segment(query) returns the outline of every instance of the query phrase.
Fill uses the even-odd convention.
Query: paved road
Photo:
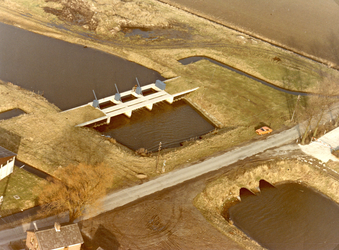
[[[222,155],[208,159],[202,162],[180,170],[170,172],[158,178],[137,186],[125,189],[115,193],[110,194],[103,199],[103,205],[101,210],[95,214],[99,214],[127,204],[140,198],[164,189],[195,178],[209,172],[214,171],[231,164],[264,151],[270,148],[277,147],[290,142],[298,138],[299,136],[299,130],[298,126],[293,127],[293,128],[274,135],[269,136],[266,140],[262,140],[240,147],[234,149]],[[92,213],[90,217],[95,216]],[[85,218],[86,220],[89,216]]]
[[[33,216],[37,215],[38,211],[40,208],[40,206],[38,206],[28,209],[25,210],[21,212],[15,213],[5,217],[1,217],[0,215],[0,225],[3,225],[11,223],[15,223],[24,219],[29,218]]]
[[[96,215],[116,208],[127,204],[140,198],[164,189],[195,178],[209,172],[214,171],[231,164],[264,151],[270,148],[279,146],[290,142],[299,137],[299,126],[296,126],[291,129],[281,132],[281,133],[268,136],[266,140],[260,140],[241,147],[236,148],[222,155],[208,159],[202,162],[180,170],[173,171],[163,175],[158,178],[145,183],[110,194],[103,199],[103,205],[101,209],[83,219],[87,219]],[[26,224],[13,229],[0,231],[0,245],[6,244],[16,239],[25,238],[26,230],[33,228],[31,224]],[[38,226],[43,222],[37,221]]]
[[[300,137],[300,131],[303,131],[303,125],[298,125],[290,129],[276,134],[274,134],[269,136],[264,140],[257,141],[241,147],[236,148],[219,156],[214,157],[186,168],[170,172],[148,182],[135,186],[110,194],[103,199],[101,209],[87,216],[82,219],[87,219],[122,206],[154,193],[195,178],[202,175],[222,168],[232,164],[238,161],[257,154],[274,147],[278,147],[293,141]],[[26,237],[26,231],[29,229],[34,229],[32,223],[27,223],[13,229],[0,231],[0,246],[7,244],[11,241],[21,239]],[[56,219],[54,218],[47,218],[37,222],[39,227],[52,226]],[[336,111],[330,111],[327,115],[323,117],[324,122],[336,116],[339,111],[336,106]],[[59,222],[67,222],[67,216],[58,219]]]
[[[274,134],[269,136],[264,140],[257,141],[241,147],[236,148],[219,156],[214,157],[186,168],[170,172],[148,182],[135,186],[110,194],[103,199],[102,208],[82,219],[87,219],[122,206],[154,193],[195,178],[202,175],[225,167],[238,161],[257,154],[274,147],[278,147],[293,141],[300,137],[300,131],[303,131],[303,125],[298,125],[290,129],[276,134]],[[11,241],[21,239],[26,237],[26,231],[29,229],[34,229],[32,223],[27,223],[13,229],[0,231],[0,246],[7,244]],[[53,226],[55,219],[50,217],[39,221],[37,223],[39,227],[46,226]],[[337,115],[339,111],[337,106],[335,111],[333,110],[323,117],[323,121],[328,121]],[[59,217],[59,222],[67,222],[67,216],[64,216],[60,219]]]

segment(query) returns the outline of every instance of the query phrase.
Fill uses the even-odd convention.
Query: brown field
[[[130,249],[147,250],[160,250],[211,249],[226,249],[239,250],[246,249],[243,245],[236,243],[213,227],[194,206],[192,202],[195,196],[202,191],[206,184],[205,177],[176,187],[150,196],[134,203],[114,210],[85,221],[80,222],[80,226],[85,242],[83,246],[84,250],[96,250],[100,245],[103,249],[118,250],[126,250]]]
[[[339,10],[338,1],[326,0],[313,0],[309,1],[297,0],[273,0],[269,1],[263,0],[250,1],[212,0],[207,1],[201,0],[161,0],[164,2],[175,5],[202,16],[256,37],[258,37],[276,44],[307,55],[334,65],[338,68],[339,62],[339,39],[337,35],[339,32],[339,19],[337,18]]]

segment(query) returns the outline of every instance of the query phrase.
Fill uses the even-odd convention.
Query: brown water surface
[[[241,197],[241,202],[233,206],[229,210],[229,214],[230,218],[238,228],[265,248],[275,250],[285,249],[288,250],[320,250],[325,249],[332,250],[338,246],[339,248],[339,205],[334,202],[327,197],[303,185],[295,183],[286,183],[273,187],[271,186],[261,187],[261,193],[254,195],[245,195]]]
[[[113,138],[131,149],[136,150],[143,147],[149,151],[156,151],[158,148],[159,142],[162,142],[162,148],[179,147],[181,142],[192,139],[196,139],[200,136],[213,130],[214,126],[197,113],[190,105],[188,105],[183,101],[177,101],[170,105],[164,102],[155,105],[151,112],[145,108],[133,112],[131,118],[128,118],[124,115],[120,115],[112,118],[110,124],[95,128],[100,132],[105,135]]]
[[[114,83],[118,86],[120,92],[132,89],[136,84],[136,76],[141,86],[152,83],[159,79],[164,80],[159,73],[132,62],[94,49],[88,48],[54,39],[23,30],[16,27],[0,23],[0,79],[11,82],[22,87],[44,95],[50,101],[63,110],[84,104],[94,100],[93,89],[98,99],[116,93]],[[133,112],[132,118],[128,118],[123,115],[113,118],[109,126],[102,126],[97,129],[102,133],[115,139],[133,150],[145,148],[151,151],[157,149],[159,142],[163,142],[163,148],[167,148],[179,146],[181,142],[199,137],[215,128],[202,117],[191,107],[182,101],[178,101],[172,105],[162,103],[155,106],[152,111],[144,109]],[[132,96],[127,96],[121,101],[126,102],[136,98]],[[103,103],[100,108],[111,107],[113,103]],[[152,94],[152,91],[144,91],[144,95]]]
[[[11,110],[10,110],[0,113],[0,121],[3,120],[9,119],[26,113],[23,110],[19,109],[13,109]]]
[[[40,93],[50,101],[63,110],[75,107],[89,102],[94,100],[94,96],[92,90],[94,90],[98,98],[102,98],[116,93],[114,84],[117,84],[120,92],[131,89],[136,83],[136,76],[141,86],[149,84],[154,82],[158,79],[163,80],[164,78],[157,72],[140,65],[121,58],[95,49],[89,48],[40,35],[12,26],[6,24],[0,23],[0,79],[11,82],[24,88]]]

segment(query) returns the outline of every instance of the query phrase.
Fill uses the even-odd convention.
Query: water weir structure
[[[133,111],[145,107],[150,110],[152,110],[154,104],[160,102],[165,101],[172,104],[174,100],[194,91],[199,88],[196,88],[182,92],[172,95],[165,91],[166,84],[158,79],[156,82],[151,84],[140,87],[138,83],[132,90],[126,91],[122,93],[117,92],[115,95],[110,96],[100,99],[95,99],[94,101],[82,106],[76,108],[79,108],[88,105],[92,106],[99,109],[103,114],[103,116],[80,124],[76,125],[77,127],[81,127],[106,121],[105,123],[109,124],[112,117],[117,116],[123,114],[127,116],[127,117],[131,117]],[[122,101],[123,97],[133,96],[135,99],[124,102]],[[100,109],[100,105],[106,104],[109,103],[112,105],[105,108]],[[143,92],[151,92],[151,94],[143,95]]]

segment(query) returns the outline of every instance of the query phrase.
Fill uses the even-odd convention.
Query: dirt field
[[[205,180],[198,180],[146,198],[127,206],[99,216],[93,219],[87,221],[81,222],[80,226],[85,240],[84,249],[97,249],[98,245],[105,249],[144,249],[151,250],[166,249],[170,250],[189,249],[230,249],[239,250],[244,248],[223,235],[205,220],[199,211],[193,205],[192,201],[194,197],[204,186]]]
[[[228,26],[252,35],[272,42],[279,45],[324,61],[336,67],[339,67],[339,57],[337,56],[339,51],[338,41],[339,23],[337,16],[339,9],[338,1],[326,0],[314,0],[306,2],[302,0],[266,1],[267,0],[251,1],[231,1],[211,0],[207,1],[199,0],[161,0],[164,2],[179,6],[192,12],[224,24]]]

